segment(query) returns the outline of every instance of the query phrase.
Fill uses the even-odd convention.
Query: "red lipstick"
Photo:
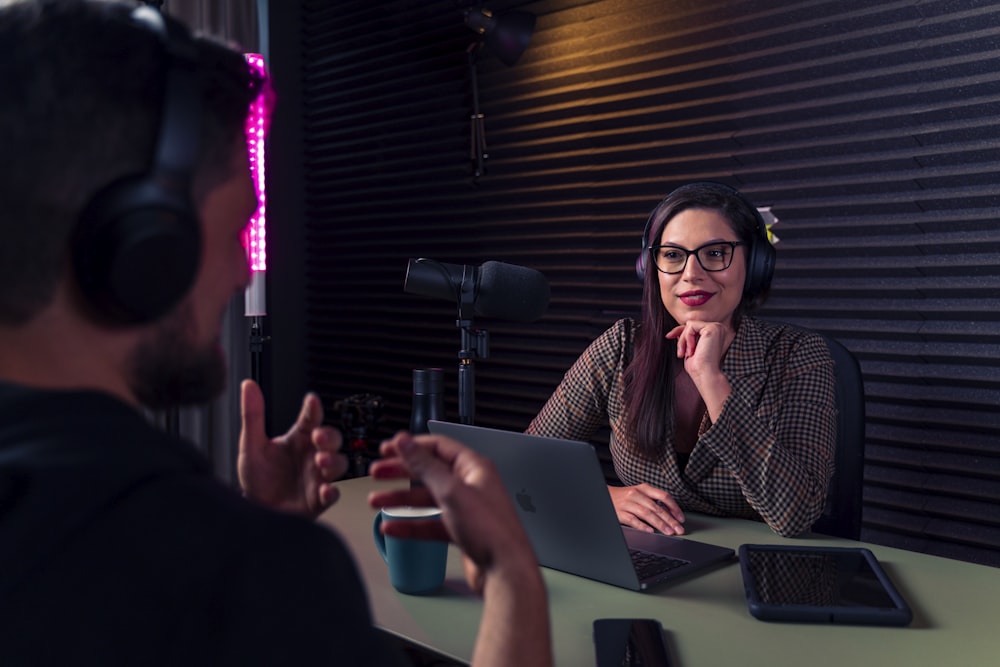
[[[708,302],[714,295],[713,293],[699,290],[693,290],[678,295],[678,297],[686,306],[693,307],[701,306]]]

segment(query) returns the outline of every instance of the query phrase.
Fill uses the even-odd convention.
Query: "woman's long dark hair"
[[[665,334],[678,325],[662,303],[657,269],[647,254],[644,280],[641,322],[635,343],[633,357],[624,374],[624,396],[628,439],[635,453],[649,460],[657,460],[662,454],[667,435],[674,429],[674,379],[677,371],[676,340],[666,340]],[[746,248],[760,239],[758,216],[747,200],[727,186],[713,183],[695,183],[677,188],[663,199],[651,215],[646,246],[657,244],[667,223],[682,211],[690,209],[709,209],[719,211],[728,221]],[[768,294],[766,290],[758,294],[744,294],[731,324],[735,329],[744,315],[762,303]]]

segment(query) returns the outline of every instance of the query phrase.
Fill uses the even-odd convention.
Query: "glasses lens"
[[[688,255],[686,251],[682,249],[667,246],[665,247],[659,247],[654,249],[654,255],[658,269],[663,272],[668,273],[677,273],[683,270]]]
[[[733,245],[726,243],[721,243],[702,247],[697,250],[697,256],[704,269],[708,271],[719,271],[727,269],[732,264],[734,248]]]

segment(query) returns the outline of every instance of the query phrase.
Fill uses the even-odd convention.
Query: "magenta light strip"
[[[252,106],[247,121],[246,131],[250,164],[258,198],[259,206],[250,221],[248,229],[247,249],[251,270],[255,272],[266,272],[266,200],[264,148],[266,113],[266,102],[263,94]],[[251,68],[264,72],[265,68],[262,55],[257,54],[246,54],[246,59]]]

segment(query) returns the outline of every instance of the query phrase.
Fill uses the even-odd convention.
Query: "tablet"
[[[739,549],[739,559],[750,614],[759,619],[772,621],[904,626],[912,622],[911,610],[870,550],[858,547],[830,547],[787,545],[744,544]]]

